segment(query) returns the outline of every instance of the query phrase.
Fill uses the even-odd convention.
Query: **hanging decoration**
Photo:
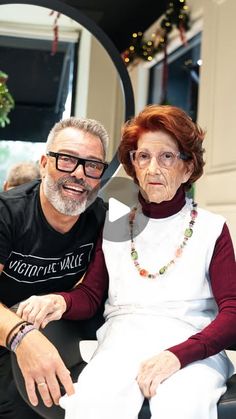
[[[158,27],[152,35],[151,39],[145,39],[142,32],[139,31],[132,34],[131,42],[126,50],[122,54],[122,58],[127,66],[139,59],[147,61],[152,61],[154,57],[157,53],[166,51],[168,42],[168,37],[172,30],[177,27],[179,31],[182,43],[186,45],[186,32],[190,27],[190,22],[189,9],[186,0],[173,0],[169,2],[163,17],[160,22]]]
[[[58,32],[59,34],[58,20],[60,16],[60,12],[57,12],[53,10],[52,9],[49,15],[50,16],[54,16],[53,27],[53,32],[54,38],[52,43],[51,54],[51,55],[55,55],[57,51],[58,45]]]
[[[6,125],[10,123],[10,119],[8,117],[9,112],[14,108],[14,100],[13,98],[9,92],[6,83],[8,78],[7,74],[1,71],[0,72],[0,127],[4,128]]]

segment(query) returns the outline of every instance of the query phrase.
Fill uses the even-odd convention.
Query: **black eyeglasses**
[[[109,164],[103,162],[89,159],[85,159],[78,157],[73,156],[62,153],[60,153],[49,151],[46,156],[56,157],[56,169],[60,171],[70,173],[74,172],[79,165],[82,165],[84,172],[86,176],[95,179],[100,179],[107,168]]]

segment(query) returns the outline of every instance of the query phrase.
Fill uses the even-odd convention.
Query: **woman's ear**
[[[185,162],[185,172],[183,178],[183,182],[181,183],[186,183],[188,181],[194,170],[194,164],[192,160],[190,161]]]

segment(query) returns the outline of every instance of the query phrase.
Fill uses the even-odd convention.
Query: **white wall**
[[[102,123],[107,130],[110,137],[110,143],[107,158],[108,161],[112,160],[120,140],[120,129],[124,121],[125,113],[124,98],[122,86],[116,69],[110,57],[104,48],[91,33],[83,28],[80,39],[80,44],[78,62],[78,74],[75,104],[75,115],[85,117],[96,119]]]

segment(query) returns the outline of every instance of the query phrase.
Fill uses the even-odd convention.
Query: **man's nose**
[[[79,164],[76,168],[71,174],[72,175],[78,178],[82,178],[85,179],[86,175],[85,174],[84,168],[82,164]]]

